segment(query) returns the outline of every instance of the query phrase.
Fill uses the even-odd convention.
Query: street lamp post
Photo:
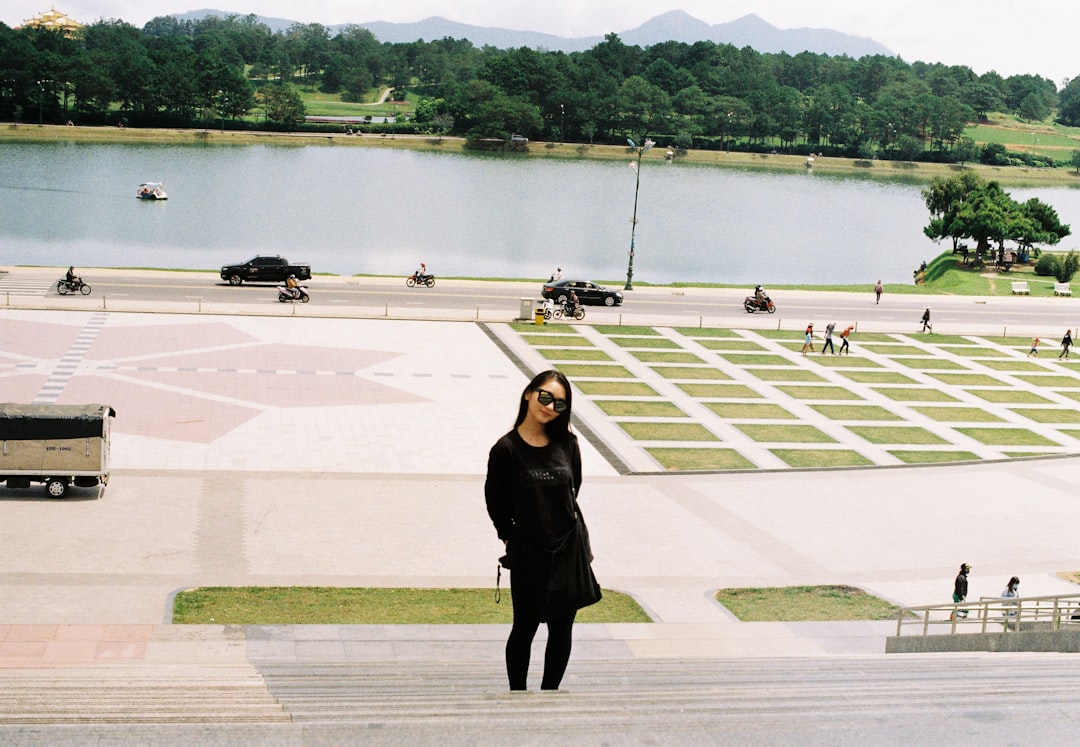
[[[565,142],[565,104],[560,104],[561,121],[560,130],[560,142],[563,143]]]
[[[38,80],[37,83],[39,87],[39,127],[41,127],[43,123],[43,103],[45,96],[45,86],[46,80]]]
[[[643,145],[638,146],[628,137],[627,141],[631,148],[637,150],[637,161],[630,164],[634,170],[636,177],[631,239],[628,264],[627,279],[624,290],[632,290],[633,263],[635,252],[635,237],[637,220],[636,216],[640,183],[640,167],[642,156],[656,144],[647,137]]]

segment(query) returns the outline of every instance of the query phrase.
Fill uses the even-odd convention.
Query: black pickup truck
[[[256,282],[283,282],[291,275],[295,275],[298,280],[308,280],[311,276],[311,270],[310,265],[290,265],[288,260],[276,255],[274,256],[257,256],[242,264],[228,265],[222,267],[220,274],[222,279],[227,281],[232,285],[239,286],[243,281]]]

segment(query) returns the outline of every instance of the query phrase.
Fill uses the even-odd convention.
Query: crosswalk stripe
[[[14,296],[44,296],[50,291],[55,292],[56,281],[43,279],[21,279],[17,276],[0,277],[0,294],[7,293]]]

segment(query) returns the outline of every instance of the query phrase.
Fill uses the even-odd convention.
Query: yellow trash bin
[[[535,317],[535,325],[544,325],[545,323],[544,309],[543,306],[537,306],[534,311]]]

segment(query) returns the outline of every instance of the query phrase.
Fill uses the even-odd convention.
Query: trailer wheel
[[[68,489],[67,481],[59,478],[51,478],[46,481],[46,489],[50,498],[61,498],[65,496]]]

